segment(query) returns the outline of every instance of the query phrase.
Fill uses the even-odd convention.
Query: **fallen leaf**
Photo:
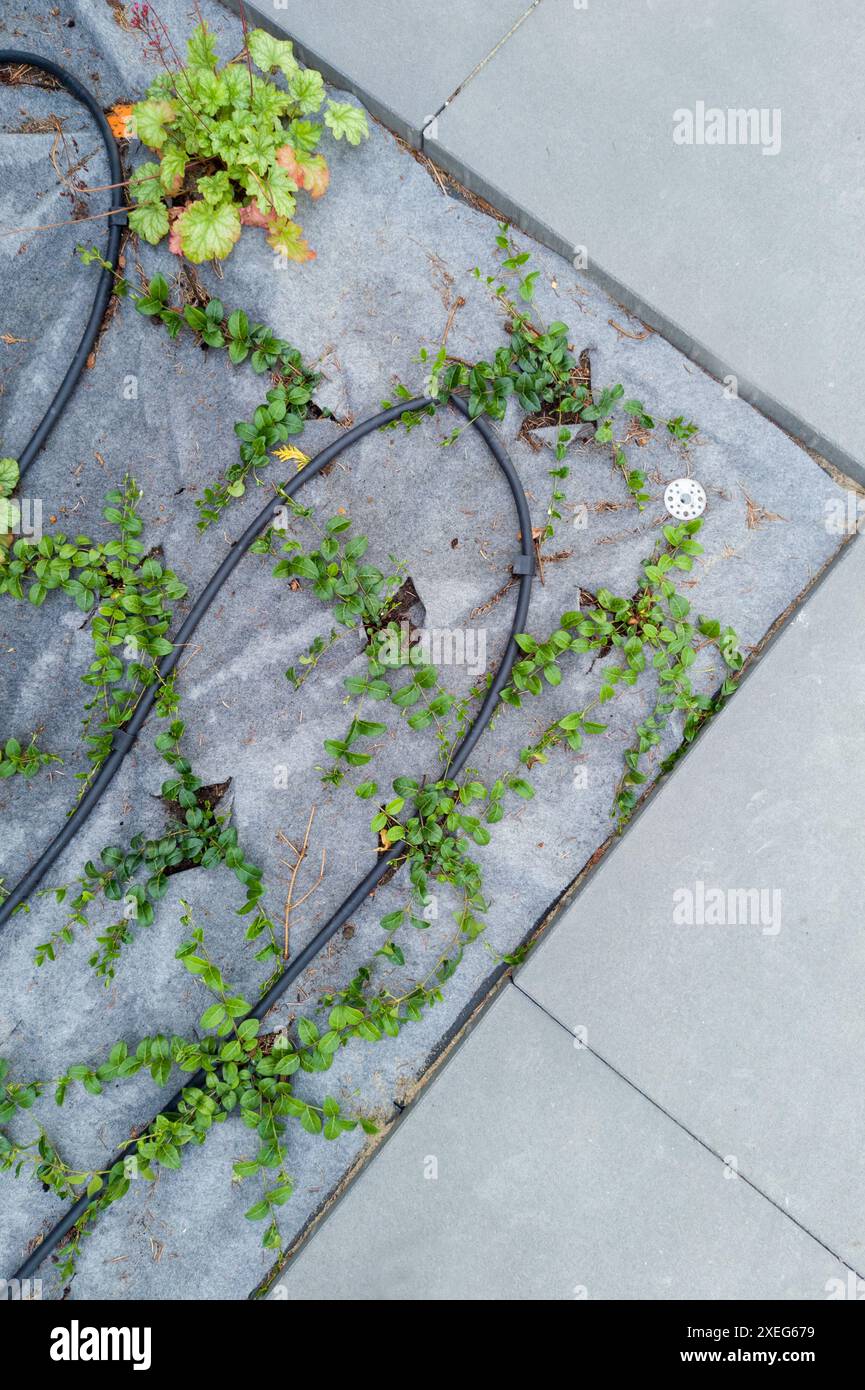
[[[115,139],[120,140],[128,137],[127,125],[132,111],[132,105],[129,103],[117,102],[106,111],[106,117]]]
[[[292,461],[297,461],[299,469],[309,462],[309,456],[305,455],[300,449],[292,445],[283,445],[274,450],[274,456],[283,462]]]

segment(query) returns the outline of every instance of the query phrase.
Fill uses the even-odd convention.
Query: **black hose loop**
[[[114,274],[118,265],[122,225],[114,217],[110,225],[105,259],[112,269],[102,268],[85,330],[75,354],[54,397],[31,438],[18,459],[19,475],[23,477],[57,423],[84,368],[99,332],[114,284]],[[36,68],[55,77],[74,98],[87,108],[98,128],[107,152],[112,188],[111,214],[125,211],[124,191],[121,186],[123,175],[117,144],[102,108],[88,89],[83,86],[75,76],[51,60],[27,51],[0,49],[0,65],[25,65]]]
[[[512,495],[519,525],[520,549],[513,568],[519,589],[507,646],[478,713],[449,761],[448,776],[458,777],[495,710],[517,655],[516,635],[524,628],[529,605],[534,564],[531,517],[527,500],[512,460],[487,420],[472,417],[463,398],[452,394],[450,400],[480,434],[504,474]],[[70,818],[0,906],[0,926],[31,893],[86,820],[112,780],[156,701],[157,684],[146,688],[129,722],[115,734],[111,750]],[[21,477],[35,459],[66,406],[97,337],[113,287],[118,262],[122,227],[116,219],[110,226],[105,259],[112,269],[103,268],[83,337],[59,389],[18,461]],[[248,1015],[260,1021],[334,934],[359,907],[403,849],[399,844],[379,856],[374,865]],[[171,653],[158,665],[162,680],[174,670],[187,642],[221,588],[260,533],[271,521],[275,507],[271,501],[257,514],[223,560],[191,608],[179,630]],[[118,214],[125,209],[119,152],[105,115],[93,96],[71,73],[49,59],[28,52],[1,49],[0,64],[27,64],[53,76],[89,111],[98,126],[107,151],[113,189],[111,211]],[[421,397],[380,412],[345,432],[321,451],[281,491],[290,498],[336,457],[376,429],[398,420],[406,411],[421,411],[435,403],[431,397]],[[102,1189],[92,1195],[82,1194],[25,1260],[14,1277],[28,1279],[100,1196]],[[172,1114],[181,1101],[184,1089],[204,1084],[204,1071],[198,1071],[159,1113]],[[136,1152],[137,1144],[131,1144],[113,1157],[109,1169]]]
[[[115,744],[72,814],[0,906],[0,927],[6,923],[20,904],[26,900],[93,811],[118,770],[155,703],[159,686],[156,682],[144,691],[128,723],[115,735]],[[159,664],[160,680],[165,680],[175,668],[188,641],[225,582],[261,532],[273,519],[273,502],[268,502],[250,523],[219,566],[189,611],[175,638],[173,650]],[[519,576],[519,590],[509,651],[510,661],[502,663],[488,691],[476,719],[457,748],[449,766],[455,776],[464,765],[489,719],[510,671],[515,652],[513,634],[523,629],[529,601],[532,568]],[[371,432],[398,419],[406,410],[421,410],[433,403],[432,398],[422,397],[381,412],[359,423],[322,449],[282,490],[290,498],[335,458]],[[514,500],[522,539],[522,555],[533,568],[530,514],[527,501],[513,463],[493,430],[482,417],[472,420],[505,475]],[[451,396],[451,401],[469,419],[468,407],[459,396]]]
[[[516,635],[524,629],[530,600],[534,563],[531,517],[526,496],[513,463],[491,425],[481,417],[472,419],[464,399],[454,395],[449,400],[476,428],[504,474],[513,498],[520,534],[518,562],[514,567],[519,589],[506,649],[477,714],[451,759],[447,775],[454,777],[461,771],[494,712],[518,654]],[[323,927],[311,939],[247,1016],[260,1020],[368,896],[394,860],[405,852],[399,843],[381,855]],[[272,521],[274,506],[269,501],[247,528],[211,578],[180,628],[173,651],[160,666],[163,677],[174,667],[187,640],[219,590],[263,528]],[[406,411],[421,411],[435,402],[424,396],[376,414],[340,436],[317,455],[282,490],[291,497],[333,459],[374,430],[399,418]],[[115,772],[124,752],[112,753],[99,773],[106,776],[97,790],[95,781],[77,811],[12,895],[20,903],[19,888],[35,884],[79,828]],[[21,1265],[14,1277],[28,1279],[77,1223],[103,1189],[91,1195],[82,1194]],[[159,1113],[172,1116],[180,1103],[185,1089],[204,1085],[206,1074],[201,1070],[190,1077]],[[128,727],[138,732],[155,700],[155,687],[149,687]],[[137,1151],[134,1142],[117,1153],[108,1166],[109,1170]]]

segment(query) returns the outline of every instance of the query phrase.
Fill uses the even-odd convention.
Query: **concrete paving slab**
[[[280,1277],[269,1296],[274,1299],[436,1300],[825,1298],[828,1279],[846,1279],[846,1270],[827,1250],[745,1183],[731,1178],[724,1164],[588,1051],[576,1050],[563,1029],[510,985],[346,1197]]]
[[[419,146],[423,128],[540,0],[486,0],[481,4],[466,4],[464,0],[441,0],[433,7],[401,0],[331,0],[325,5],[310,5],[304,0],[262,0],[244,6],[250,25],[259,24],[294,40],[300,59],[321,71],[329,81],[360,96],[369,110],[402,137]],[[228,7],[238,12],[238,0],[227,0]]]
[[[865,936],[862,932],[865,729],[865,544],[858,539],[765,658],[725,715],[721,715],[519,976],[519,985],[570,1028],[584,1030],[588,1045],[665,1107],[833,1248],[862,1269],[865,1237],[862,1074],[865,1063]],[[725,895],[723,910],[714,909],[719,887]]]
[[[566,256],[585,247],[589,268],[617,297],[719,377],[735,374],[740,392],[841,467],[864,478],[865,405],[859,383],[865,267],[859,249],[865,202],[865,115],[861,99],[865,52],[865,12],[857,0],[765,0],[757,9],[747,0],[651,0],[639,5],[630,0],[545,0],[439,118],[423,145],[434,160]],[[745,142],[726,114],[753,110]]]

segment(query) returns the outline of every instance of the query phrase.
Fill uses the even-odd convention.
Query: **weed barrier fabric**
[[[506,650],[478,714],[451,759],[449,770],[453,777],[462,769],[495,710],[517,655],[516,634],[523,629],[530,599],[534,562],[529,505],[512,461],[490,426],[482,419],[471,420],[466,402],[454,395],[452,402],[479,432],[505,476],[514,500],[522,546],[514,571],[518,578],[518,595]],[[112,749],[74,813],[0,906],[0,925],[4,925],[35,888],[90,815],[132,747],[155,702],[157,684],[147,689],[127,726],[115,732]],[[80,344],[55,396],[19,459],[19,471],[22,476],[59,420],[95,343],[112,290],[125,217],[113,219],[105,258],[112,269],[103,268]],[[400,844],[385,852],[248,1015],[260,1021],[375,887],[393,861],[403,852]],[[0,50],[0,64],[26,65],[53,75],[93,116],[107,149],[112,185],[112,213],[125,214],[119,151],[105,116],[92,94],[70,73],[52,61],[26,51]],[[172,673],[188,640],[224,584],[278,508],[269,502],[255,517],[205,586],[180,628],[172,651],[159,666],[162,681]],[[324,449],[282,490],[290,498],[340,454],[373,431],[399,419],[407,411],[421,411],[435,403],[431,397],[420,397],[369,417]],[[73,1227],[100,1193],[80,1197],[21,1266],[15,1277],[28,1278]],[[182,1099],[183,1086],[160,1112],[169,1115]],[[110,1168],[136,1151],[134,1144],[114,1156]],[[204,1071],[199,1071],[186,1084],[193,1087],[204,1084]]]
[[[19,476],[23,477],[57,423],[76,385],[98,336],[114,284],[114,274],[118,265],[122,230],[126,222],[126,208],[123,195],[123,173],[117,144],[104,113],[94,97],[73,74],[51,60],[27,51],[0,49],[0,65],[26,66],[38,69],[53,77],[90,113],[100,132],[108,158],[112,196],[110,212],[111,220],[105,259],[112,269],[103,266],[85,329],[75,354],[52,401],[18,460]]]
[[[472,419],[464,399],[453,395],[450,402],[474,425],[503,472],[513,498],[522,546],[513,566],[519,587],[507,646],[481,706],[449,764],[449,775],[457,777],[492,717],[517,655],[516,633],[523,631],[530,601],[534,564],[531,518],[527,498],[510,457],[489,424],[482,418]],[[72,816],[0,908],[0,924],[6,921],[18,905],[25,900],[81,826],[108,787],[156,701],[157,684],[148,687],[126,728],[114,734],[115,745]],[[399,843],[380,856],[372,869],[363,877],[332,916],[293,961],[247,1017],[261,1020],[375,887],[393,861],[404,852]],[[170,676],[194,630],[237,565],[280,507],[269,502],[254,518],[205,586],[176,635],[173,650],[159,666],[162,680]],[[436,402],[429,396],[409,400],[364,420],[321,451],[281,491],[289,499],[338,456],[372,432],[399,419],[407,411],[422,411]],[[15,1278],[29,1278],[101,1193],[83,1194],[16,1271]],[[169,1115],[176,1109],[186,1088],[202,1086],[206,1076],[201,1070],[192,1076],[159,1113]],[[133,1143],[112,1158],[109,1170],[137,1151]]]

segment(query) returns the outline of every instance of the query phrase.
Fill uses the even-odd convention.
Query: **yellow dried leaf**
[[[274,456],[283,462],[294,461],[298,461],[298,471],[309,462],[309,457],[296,447],[292,445],[283,445],[274,450]]]

